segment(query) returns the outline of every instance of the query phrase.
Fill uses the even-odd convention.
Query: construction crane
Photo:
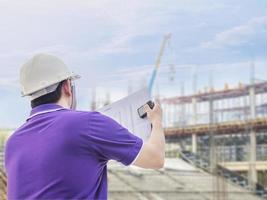
[[[166,34],[163,39],[161,46],[160,51],[156,60],[155,68],[154,69],[152,73],[152,75],[149,82],[148,87],[150,94],[152,93],[153,87],[157,73],[160,66],[162,55],[163,57],[164,50],[168,40],[170,40],[171,36],[170,32],[169,34]]]

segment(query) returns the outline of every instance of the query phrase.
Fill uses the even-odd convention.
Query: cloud
[[[18,81],[16,77],[1,77],[0,80],[0,88],[8,90],[11,88],[18,88]]]
[[[215,67],[222,69],[217,74],[235,67],[229,63],[245,62],[250,59],[245,53],[241,55],[232,51],[245,51],[243,47],[249,43],[255,43],[262,51],[262,58],[266,57],[266,14],[266,9],[256,1],[250,3],[241,1],[233,2],[229,0],[218,1],[210,0],[171,0],[167,1],[153,0],[92,0],[88,1],[80,0],[73,1],[69,0],[27,0],[23,1],[11,0],[1,0],[0,25],[1,36],[0,41],[0,87],[6,99],[2,101],[1,110],[10,104],[10,99],[15,98],[15,94],[19,94],[18,84],[19,68],[24,61],[36,53],[43,52],[54,54],[61,58],[77,72],[81,74],[83,78],[77,82],[79,97],[83,101],[82,108],[88,108],[92,87],[103,88],[103,97],[105,97],[106,91],[110,91],[113,100],[126,94],[128,85],[132,85],[134,91],[149,80],[163,35],[167,32],[173,32],[172,44],[175,60],[167,58],[170,49],[166,48],[159,73],[156,82],[160,87],[162,92],[178,93],[181,81],[191,83],[192,67],[197,66],[200,76],[207,77],[207,67]],[[176,83],[170,84],[169,79],[171,73],[175,73],[176,79]],[[170,70],[169,62],[175,62],[175,72]],[[232,73],[233,78],[238,79],[236,73]],[[11,122],[13,117],[10,113],[9,117]],[[229,74],[222,78],[227,79]]]
[[[129,43],[133,38],[137,36],[135,33],[130,33],[126,34],[119,34],[110,39],[107,43],[102,46],[98,47],[95,52],[100,55],[110,54],[127,53],[131,53],[135,52],[133,48],[130,47]]]
[[[239,46],[244,44],[248,44],[253,41],[254,38],[260,37],[267,34],[267,16],[263,16],[261,17],[257,17],[250,20],[246,23],[242,25],[237,26],[225,31],[218,33],[211,41],[205,42],[201,44],[201,48],[205,48],[209,49],[218,48]]]

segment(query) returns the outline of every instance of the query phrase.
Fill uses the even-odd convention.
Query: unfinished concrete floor
[[[240,187],[228,182],[223,179],[214,177],[207,173],[193,167],[181,160],[178,159],[174,160],[168,160],[164,170],[144,170],[139,168],[122,166],[115,162],[111,162],[108,167],[109,171],[108,175],[109,193],[109,199],[112,200],[188,200],[213,200],[217,199],[226,200],[259,200],[260,198],[251,194],[249,191],[245,190]],[[219,198],[215,198],[216,194]]]

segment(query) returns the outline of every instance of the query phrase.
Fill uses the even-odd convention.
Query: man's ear
[[[71,89],[70,82],[71,81],[67,80],[63,82],[62,89],[63,94],[65,94],[67,96],[71,96]]]

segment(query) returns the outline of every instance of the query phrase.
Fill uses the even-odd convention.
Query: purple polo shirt
[[[5,153],[5,166],[8,178],[8,197],[10,200],[17,199],[45,199],[49,200],[60,199],[107,199],[107,162],[110,160],[116,160],[126,165],[130,165],[136,158],[143,144],[142,140],[130,132],[112,119],[97,112],[90,112],[74,111],[63,108],[56,104],[45,104],[32,109],[30,117],[25,124],[14,132],[7,142]]]

